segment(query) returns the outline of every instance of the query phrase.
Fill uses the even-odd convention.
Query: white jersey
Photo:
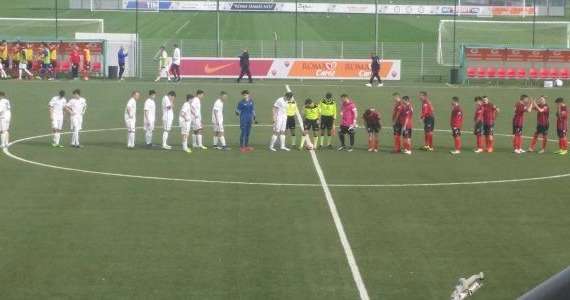
[[[70,111],[71,116],[74,117],[80,117],[84,115],[86,111],[87,107],[86,99],[81,97],[77,98],[73,98],[68,101],[66,106]]]
[[[125,108],[124,116],[125,120],[136,120],[136,110],[137,108],[136,101],[134,98],[130,98],[127,103],[126,107]]]
[[[62,120],[64,117],[64,109],[67,103],[66,99],[63,97],[55,96],[50,100],[48,105],[50,109],[50,113],[52,120]]]
[[[179,48],[175,48],[173,52],[172,61],[173,64],[180,65],[181,59],[181,53]]]
[[[282,97],[278,99],[275,102],[273,107],[274,107],[276,111],[275,113],[276,113],[275,117],[278,118],[286,118],[287,114],[287,110],[288,106],[287,101]]]
[[[194,97],[191,101],[190,103],[191,111],[192,118],[195,120],[201,120],[201,102],[200,98],[196,97]]]
[[[173,114],[173,106],[172,102],[169,97],[170,96],[164,96],[162,100],[162,106],[163,116],[163,120],[165,120],[172,119],[174,115]]]
[[[186,101],[182,106],[179,115],[179,122],[182,123],[187,122],[189,123],[190,122],[192,118],[191,113],[191,105],[189,101]]]
[[[144,106],[144,121],[149,124],[155,122],[156,109],[156,105],[154,99],[150,98],[145,101]]]
[[[0,100],[0,120],[2,120],[9,121],[11,118],[11,107],[9,99],[3,98],[1,99]]]
[[[214,103],[212,110],[212,124],[216,125],[220,125],[223,124],[223,107],[224,105],[222,100],[221,99],[217,99]]]

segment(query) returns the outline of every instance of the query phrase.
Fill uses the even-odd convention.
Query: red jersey
[[[393,109],[392,119],[394,123],[395,122],[399,121],[399,118],[400,112],[403,106],[401,103],[402,102],[396,102]]]
[[[520,101],[515,104],[515,107],[513,121],[513,126],[522,128],[523,127],[524,119],[524,113],[528,110],[523,102]]]
[[[462,108],[458,105],[452,108],[450,124],[452,128],[462,128],[463,122],[463,112]]]
[[[544,111],[542,112],[538,111],[537,114],[537,125],[544,126],[548,126],[549,124],[549,113],[550,113],[548,105],[545,104],[544,106],[538,106],[542,109],[544,109]]]
[[[378,112],[373,110],[367,109],[363,115],[363,120],[364,118],[367,127],[379,127],[380,125],[380,116]]]
[[[567,130],[568,128],[568,112],[567,107],[566,105],[563,105],[559,106],[557,114],[557,129],[560,130]]]
[[[497,107],[493,104],[489,102],[490,103],[484,104],[483,105],[483,123],[489,125],[494,125],[496,119]]]
[[[426,99],[425,101],[422,101],[421,116],[422,119],[428,117],[432,117],[434,111],[432,103],[428,100],[430,99]]]
[[[402,126],[406,125],[406,128],[412,128],[413,124],[413,109],[411,105],[402,105],[399,116],[399,122]]]
[[[81,60],[79,51],[73,50],[70,55],[70,59],[71,63],[75,64],[79,64]]]
[[[477,104],[475,108],[475,111],[474,120],[476,123],[481,122],[483,122],[484,109],[484,105],[482,104]]]

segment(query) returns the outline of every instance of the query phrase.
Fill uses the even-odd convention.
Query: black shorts
[[[494,135],[494,124],[483,124],[483,134],[486,136],[490,136]]]
[[[295,116],[287,116],[286,125],[286,129],[294,130],[296,127],[296,123]]]
[[[355,131],[354,128],[351,128],[347,126],[340,126],[340,134],[354,134]]]
[[[331,130],[333,127],[334,121],[334,117],[332,116],[321,116],[321,128],[322,130],[326,129]]]
[[[521,126],[517,126],[513,124],[513,135],[522,135],[523,129],[523,127]]]
[[[477,135],[482,135],[483,131],[483,123],[481,122],[476,122],[474,128],[474,134]]]
[[[395,123],[393,126],[393,130],[394,136],[398,136],[402,135],[402,125],[399,123]]]
[[[567,130],[565,129],[557,129],[557,134],[560,139],[565,138],[567,135]]]
[[[318,131],[319,129],[319,127],[318,120],[311,120],[305,119],[304,122],[304,130],[309,131],[309,130]]]
[[[536,132],[536,134],[543,135],[548,135],[549,125],[537,125]]]
[[[452,131],[452,135],[453,137],[457,137],[461,136],[461,128],[454,127],[450,130]]]
[[[373,126],[366,126],[366,129],[368,133],[379,133],[379,132],[381,128],[381,126],[377,125]]]
[[[433,132],[435,123],[434,117],[433,116],[429,116],[424,118],[424,132]]]
[[[410,128],[408,128],[402,131],[402,136],[405,138],[411,138],[412,136],[412,129]]]

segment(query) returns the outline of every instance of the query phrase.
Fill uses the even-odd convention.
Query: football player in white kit
[[[280,149],[285,151],[289,151],[290,149],[286,147],[285,143],[286,135],[285,137],[286,128],[288,101],[293,97],[293,93],[287,92],[284,96],[276,100],[273,107],[273,134],[271,138],[271,142],[269,148],[272,151],[278,151],[274,148],[278,138],[280,142]]]
[[[144,107],[144,121],[145,139],[145,143],[148,148],[152,147],[152,143],[153,133],[155,125],[156,105],[155,101],[156,93],[153,89],[148,92],[149,96],[147,100],[145,100]]]
[[[191,101],[193,100],[194,96],[190,94],[186,95],[186,100],[182,106],[179,115],[179,125],[181,129],[182,143],[182,147],[185,152],[189,153],[193,152],[188,148],[188,136],[190,132],[191,123],[192,123]]]
[[[127,103],[124,114],[125,125],[128,132],[127,137],[127,149],[134,149],[135,145],[136,119],[136,115],[137,105],[136,103],[140,97],[140,92],[136,91],[133,91],[130,98]]]
[[[71,146],[75,148],[81,148],[79,140],[79,133],[82,128],[83,118],[87,108],[86,98],[81,97],[79,89],[75,89],[72,94],[72,98],[67,102],[66,109],[70,115],[70,126],[72,134]]]
[[[176,97],[176,93],[174,91],[170,91],[168,94],[163,97],[162,102],[162,111],[163,131],[162,144],[162,148],[168,150],[172,149],[172,147],[168,145],[168,136],[172,126],[174,114],[174,102]]]
[[[203,130],[201,112],[201,101],[205,94],[203,90],[197,90],[195,97],[191,101],[190,105],[191,107],[191,114],[192,118],[191,120],[192,140],[192,144],[194,148],[199,148],[205,150],[208,148],[203,145],[203,139],[202,132]]]
[[[215,149],[224,150],[231,150],[227,147],[224,134],[223,115],[223,110],[224,102],[227,102],[228,96],[226,92],[222,91],[219,98],[215,101],[212,110],[212,120],[213,128],[214,132],[213,143]]]
[[[9,130],[11,118],[11,108],[10,101],[6,97],[4,92],[0,91],[0,148],[6,148],[9,143]]]
[[[60,144],[61,133],[63,128],[64,118],[64,112],[67,102],[65,96],[65,91],[61,90],[58,94],[51,99],[48,104],[50,116],[51,124],[53,135],[52,147],[58,147],[63,148],[63,145]]]

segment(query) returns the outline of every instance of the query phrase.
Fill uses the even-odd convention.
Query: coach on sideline
[[[239,84],[244,75],[248,76],[249,83],[252,83],[252,77],[250,69],[250,59],[249,54],[247,49],[244,49],[241,55],[239,56],[240,60],[240,74],[237,80]]]

